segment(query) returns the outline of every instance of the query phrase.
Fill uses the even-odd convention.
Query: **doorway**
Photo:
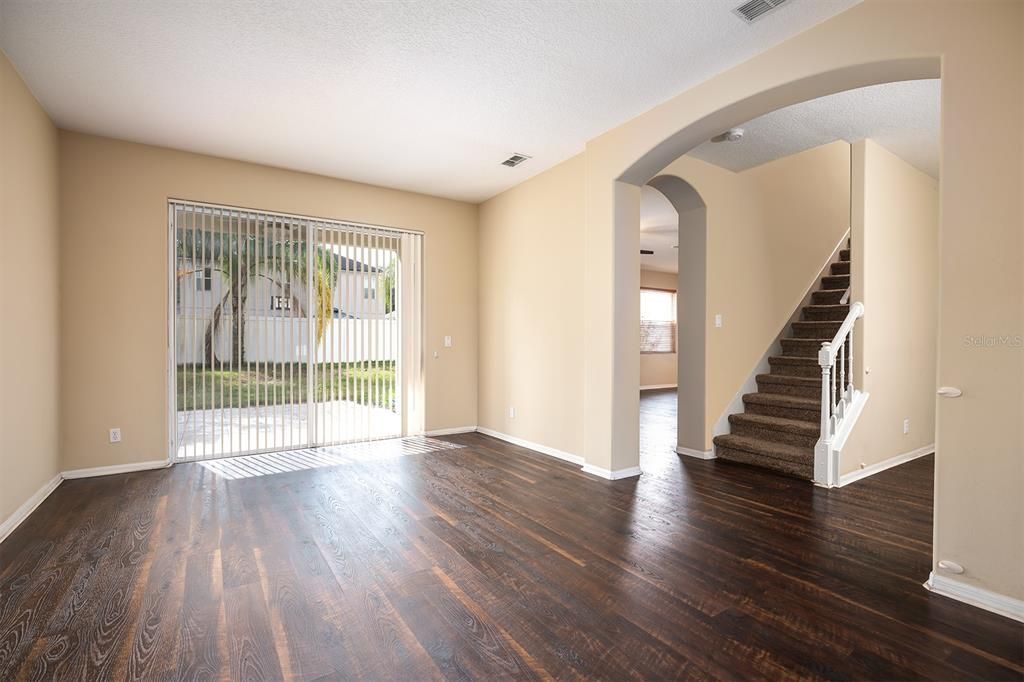
[[[652,179],[642,190],[640,230],[640,353],[640,434],[642,468],[647,471],[673,461],[677,453],[706,458],[710,455],[706,443],[706,394],[707,276],[707,209],[701,194],[687,181],[677,176],[664,174]],[[663,325],[671,326],[670,335],[653,335],[647,330],[659,331]],[[671,341],[666,345],[651,344],[667,338]],[[663,310],[667,304],[672,309],[666,314]],[[651,322],[655,317],[666,322]]]
[[[169,202],[170,254],[170,421],[173,461],[190,461],[399,437],[422,432],[421,290],[422,236],[418,233],[368,225],[174,200]]]

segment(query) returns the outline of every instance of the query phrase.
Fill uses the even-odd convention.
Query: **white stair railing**
[[[815,448],[814,483],[829,487],[838,485],[837,436],[845,436],[850,426],[847,419],[858,393],[853,384],[854,336],[855,322],[865,314],[862,302],[853,302],[847,315],[831,342],[823,342],[818,357],[821,370],[821,415],[820,438]]]

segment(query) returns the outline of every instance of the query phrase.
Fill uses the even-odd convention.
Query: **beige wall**
[[[0,318],[0,524],[59,472],[58,429],[58,348],[60,329],[58,313],[58,273],[57,132],[4,54],[0,51],[0,288],[4,293],[3,314]]]
[[[587,183],[584,322],[588,340],[585,362],[585,458],[597,466],[624,470],[637,462],[637,339],[630,323],[637,315],[638,264],[623,246],[638,246],[639,188],[665,165],[718,132],[779,107],[842,90],[896,80],[942,77],[941,181],[940,186],[938,384],[962,387],[964,397],[938,403],[934,558],[956,561],[967,569],[959,577],[934,569],[943,577],[1019,599],[1024,598],[1024,466],[1020,465],[1024,442],[1024,353],[1008,343],[982,349],[963,343],[966,336],[1019,335],[1024,327],[1024,248],[1022,244],[1024,165],[1024,3],[1013,0],[990,1],[868,0],[684,92],[588,143],[585,154]]]
[[[677,353],[641,353],[640,360],[640,386],[675,386],[677,382]],[[642,269],[640,277],[641,287],[649,287],[675,291],[677,288],[678,274]]]
[[[869,0],[688,90],[588,143],[585,154],[572,161],[572,190],[584,193],[581,226],[579,206],[558,208],[573,220],[560,227],[582,238],[582,307],[551,323],[537,336],[557,347],[544,361],[575,378],[582,348],[582,421],[583,453],[594,467],[625,469],[637,463],[639,361],[637,319],[639,187],[672,160],[723,129],[785,105],[848,88],[910,78],[943,76],[940,189],[938,384],[963,387],[965,397],[938,403],[934,555],[966,566],[959,582],[1024,599],[1024,467],[1020,466],[1024,442],[1024,353],[1011,345],[978,348],[964,342],[965,336],[1019,335],[1024,327],[1024,203],[1020,200],[1024,177],[1024,2],[994,1]],[[473,207],[306,175],[68,134],[61,142],[62,263],[64,404],[75,412],[62,415],[64,452],[71,467],[161,457],[166,452],[163,368],[165,259],[163,203],[167,195],[422,228],[437,236],[438,253],[428,244],[428,352],[437,346],[438,333],[454,333],[457,347],[428,366],[428,426],[471,424],[475,416],[474,282]],[[104,433],[113,422],[125,428],[125,444],[107,447]],[[125,270],[96,269],[95,259],[110,254]],[[433,267],[463,253],[470,257],[440,274]],[[134,287],[114,286],[115,272],[131,276]],[[98,307],[107,318],[103,326],[84,319]],[[497,214],[514,215],[531,208],[505,204]],[[552,422],[577,408],[563,406],[547,418]],[[525,190],[542,199],[555,191]],[[514,229],[499,215],[502,233]],[[533,271],[533,260],[516,267]]]
[[[693,449],[711,450],[712,429],[800,303],[849,227],[850,144],[838,141],[736,173],[685,155],[658,173],[658,177],[673,175],[686,181],[698,191],[707,206],[706,396],[704,442],[682,444]],[[722,328],[714,327],[715,314],[722,314]]]
[[[585,335],[579,301],[585,296],[577,262],[570,257],[586,242],[582,197],[584,164],[579,156],[480,205],[480,426],[580,456],[586,435],[582,423],[583,367],[580,349],[594,341]],[[709,450],[714,424],[800,302],[849,225],[850,145],[837,141],[738,174],[688,156],[677,160],[658,175],[679,177],[691,184],[707,205],[708,301],[705,323],[707,383],[702,441],[679,443],[693,449]],[[677,356],[637,355],[639,385],[676,383]],[[641,271],[634,293],[642,283],[676,289],[676,274]],[[713,328],[714,313],[723,313],[723,328]],[[508,418],[508,407],[516,407],[516,419]]]
[[[938,182],[872,141],[866,140],[854,143],[854,218],[852,229],[854,276],[852,280],[852,298],[864,302],[866,312],[854,343],[860,351],[854,380],[871,395],[841,455],[840,470],[843,474],[932,445],[935,441],[936,342],[938,327]],[[903,434],[903,419],[910,419],[910,433]]]
[[[425,234],[426,429],[430,430],[476,424],[477,379],[476,206],[458,202],[240,162],[61,131],[60,149],[62,345],[62,448],[65,470],[164,459],[168,452],[167,413],[167,199],[171,197],[422,230]],[[123,443],[107,444],[107,428],[122,427]],[[443,335],[453,335],[454,347],[443,348]]]
[[[479,426],[577,455],[582,452],[583,350],[586,342],[580,303],[583,297],[579,252],[585,240],[583,206],[584,166],[582,157],[575,157],[481,204],[479,218],[480,351]],[[509,407],[516,408],[516,419],[509,418]]]

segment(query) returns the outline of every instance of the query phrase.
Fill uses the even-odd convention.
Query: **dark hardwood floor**
[[[641,469],[647,473],[667,473],[679,467],[679,458],[675,455],[677,426],[677,389],[654,389],[641,392],[640,409],[640,435]]]
[[[478,434],[448,437],[462,448],[315,469],[228,479],[203,465],[66,482],[0,547],[0,679],[572,679],[1022,679],[1024,626],[924,591],[930,561],[932,460],[927,457],[831,492],[743,466],[682,459],[656,445],[648,431],[643,477],[608,483],[573,466]]]

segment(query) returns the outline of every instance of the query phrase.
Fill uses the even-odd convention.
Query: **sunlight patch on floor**
[[[325,467],[329,467],[382,460],[447,450],[462,449],[464,445],[427,437],[407,437],[375,441],[241,456],[197,462],[202,466],[221,477],[234,480]]]

